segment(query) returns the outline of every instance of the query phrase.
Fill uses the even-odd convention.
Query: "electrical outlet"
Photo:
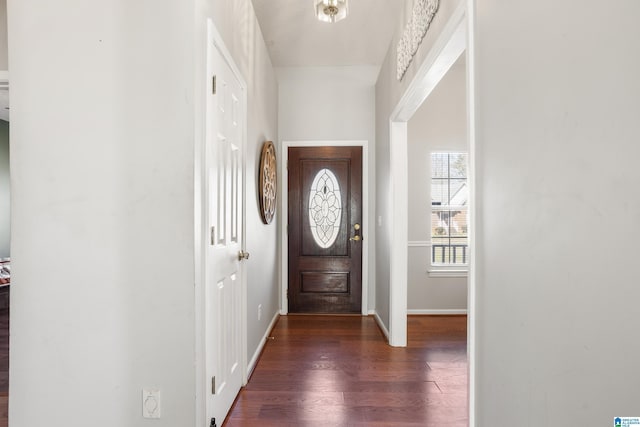
[[[144,388],[142,391],[142,406],[143,418],[150,418],[155,419],[160,418],[161,410],[160,389],[154,388]]]
[[[262,314],[262,306],[260,303],[258,306],[258,320],[261,320]]]

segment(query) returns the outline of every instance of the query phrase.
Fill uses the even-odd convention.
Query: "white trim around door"
[[[447,23],[392,113],[389,119],[391,155],[390,167],[392,203],[391,221],[393,225],[390,266],[390,292],[389,341],[392,346],[406,347],[407,338],[406,334],[407,296],[407,279],[408,259],[407,255],[408,239],[408,190],[407,122],[414,114],[431,93],[450,68],[465,51],[467,39],[466,3],[462,2]]]
[[[210,238],[205,212],[206,190],[206,110],[206,97],[211,77],[207,68],[207,52],[206,48],[201,53],[203,57],[201,74],[204,78],[198,81],[195,90],[195,99],[202,107],[202,116],[196,122],[194,148],[194,208],[195,294],[194,298],[195,310],[195,406],[194,404],[196,427],[210,423],[206,418],[206,400],[211,388],[211,382],[206,379],[206,330],[205,326],[206,316],[206,260],[204,259]],[[213,44],[231,70],[241,87],[241,108],[237,113],[243,125],[240,144],[242,151],[246,153],[247,129],[247,84],[224,43],[223,39],[211,19],[206,19],[206,37],[203,48]],[[241,274],[241,320],[240,329],[241,367],[242,383],[246,386],[248,373],[247,352],[247,326],[246,322],[247,302],[247,291],[246,274]],[[241,168],[242,182],[241,246],[246,248],[246,161],[243,157]]]
[[[471,178],[475,177],[475,120],[474,75],[475,71],[474,32],[475,7],[473,0],[467,0],[460,3],[436,40],[433,46],[389,118],[390,129],[391,161],[391,193],[394,194],[392,216],[394,226],[391,253],[391,273],[389,315],[389,344],[396,346],[407,346],[407,285],[406,278],[408,265],[407,254],[408,239],[407,232],[408,181],[407,172],[408,159],[406,154],[407,142],[407,122],[430,94],[457,59],[466,52],[467,84],[467,127],[469,146],[469,171]],[[476,335],[475,326],[476,283],[475,278],[475,256],[470,256],[468,294],[468,334],[467,343],[469,358],[469,426],[475,426],[475,389],[476,385],[475,372]],[[473,178],[470,182],[469,239],[469,249],[471,254],[475,254],[476,245],[475,232],[475,183]]]
[[[288,282],[288,234],[287,229],[288,213],[288,147],[345,146],[361,146],[363,151],[362,186],[363,195],[362,224],[363,239],[362,282],[362,306],[361,311],[362,315],[368,315],[369,282],[368,278],[370,241],[367,237],[371,232],[369,212],[369,141],[357,140],[359,141],[282,141],[280,149],[280,172],[279,181],[281,185],[280,195],[281,213],[279,217],[281,237],[281,264],[280,268],[281,286],[281,294],[280,313],[284,315],[288,314],[288,300],[287,296]]]
[[[407,122],[413,115],[459,57],[466,52],[467,84],[467,116],[469,151],[469,171],[471,178],[475,177],[475,95],[474,78],[475,68],[474,37],[475,1],[467,0],[461,2],[443,29],[395,108],[389,118],[391,155],[390,168],[392,203],[391,220],[394,225],[390,264],[391,268],[389,331],[389,343],[394,346],[407,346],[407,283],[406,279],[408,267],[407,250],[408,245],[407,218],[408,201]],[[468,347],[469,369],[469,422],[471,427],[475,426],[475,355],[476,351],[475,324],[476,285],[475,278],[475,258],[473,254],[470,258],[468,289]],[[470,210],[469,245],[470,253],[475,254],[476,245],[475,232],[475,183],[473,178],[470,182]]]

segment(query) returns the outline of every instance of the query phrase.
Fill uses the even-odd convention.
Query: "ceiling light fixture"
[[[331,23],[339,21],[345,18],[348,13],[348,0],[313,0],[316,15],[318,20]]]

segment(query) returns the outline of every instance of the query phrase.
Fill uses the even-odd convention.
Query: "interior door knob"
[[[248,260],[250,255],[249,253],[242,250],[241,249],[238,253],[238,259],[239,261]]]

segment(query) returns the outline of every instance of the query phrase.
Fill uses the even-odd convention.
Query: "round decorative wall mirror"
[[[270,224],[275,214],[276,207],[277,187],[277,171],[276,154],[274,144],[270,141],[266,141],[263,145],[261,153],[259,171],[259,181],[258,186],[259,190],[260,210],[262,219],[265,224]]]

